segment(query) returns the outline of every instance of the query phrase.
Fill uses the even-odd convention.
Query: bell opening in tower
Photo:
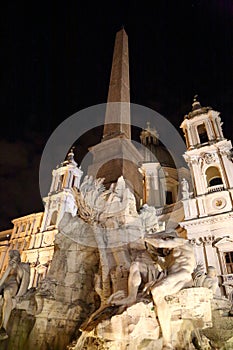
[[[216,167],[212,166],[208,168],[207,168],[206,172],[206,176],[208,187],[214,187],[212,186],[222,185],[223,183],[219,169]]]
[[[208,136],[205,125],[203,122],[202,124],[198,125],[197,129],[200,141],[201,144],[206,143],[208,143],[209,139],[208,140]]]

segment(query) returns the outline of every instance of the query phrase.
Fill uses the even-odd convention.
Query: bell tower
[[[187,230],[187,234],[194,246],[194,250],[196,255],[197,263],[202,262],[205,267],[212,265],[216,267],[219,275],[226,279],[229,272],[233,274],[233,174],[232,151],[232,142],[224,138],[221,119],[218,112],[209,107],[202,107],[195,95],[191,112],[186,115],[181,125],[185,136],[187,148],[184,157],[190,169],[192,181],[192,194],[189,190],[189,185],[186,181],[186,188],[183,192],[183,202],[185,218],[181,225]],[[232,254],[232,265],[230,268],[227,262]],[[226,246],[225,239],[229,240]]]
[[[75,199],[72,191],[72,187],[79,188],[80,182],[83,172],[80,167],[78,167],[74,159],[73,149],[71,149],[68,154],[65,161],[62,162],[57,168],[52,171],[52,181],[50,189],[48,196],[43,198],[45,206],[44,214],[43,219],[40,230],[42,232],[46,230],[51,227],[57,227],[60,220],[63,216],[65,212],[70,212],[73,216],[76,215],[77,207]]]
[[[233,187],[233,180],[232,163],[229,157],[230,157],[232,146],[231,141],[226,140],[223,135],[221,119],[218,112],[213,110],[211,107],[202,107],[196,96],[195,96],[192,106],[192,110],[189,114],[185,116],[184,120],[181,125],[186,139],[187,150],[184,157],[190,168],[193,182],[193,187],[195,196],[207,195],[215,192],[219,192],[225,190],[229,190],[229,196]],[[231,201],[229,201],[229,204],[231,208]]]
[[[188,113],[185,117],[181,127],[184,133],[188,150],[202,147],[206,145],[216,143],[216,142],[224,139],[222,128],[222,124],[221,119],[219,116],[219,112],[213,111],[211,107],[202,107],[198,100],[198,96],[195,94],[192,106],[192,111]]]

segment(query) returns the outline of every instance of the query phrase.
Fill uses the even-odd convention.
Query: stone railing
[[[222,275],[223,281],[225,285],[232,285],[233,287],[233,274],[225,274],[227,275]]]
[[[208,193],[210,193],[222,191],[224,190],[224,186],[223,184],[219,184],[221,185],[217,185],[206,188],[208,189]]]
[[[222,280],[222,286],[224,287],[226,295],[231,301],[232,302],[233,293],[232,295],[233,288],[233,274],[228,274],[224,275],[220,275],[220,277]]]

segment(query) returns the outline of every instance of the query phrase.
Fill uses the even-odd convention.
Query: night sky
[[[178,129],[184,115],[190,111],[193,95],[198,94],[202,106],[210,106],[221,112],[225,137],[233,139],[232,121],[233,115],[232,34],[233,2],[229,0],[190,0],[176,1],[172,0],[140,1],[87,1],[83,2],[79,1],[33,1],[29,2],[15,1],[4,2],[1,6],[0,18],[1,34],[1,77],[0,82],[1,92],[0,187],[1,198],[0,229],[10,228],[12,219],[35,212],[44,210],[39,191],[39,162],[46,142],[53,131],[62,121],[83,108],[106,102],[115,34],[124,25],[129,38],[131,101],[154,109],[172,122]]]

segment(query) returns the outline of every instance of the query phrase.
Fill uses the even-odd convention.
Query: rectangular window
[[[166,191],[166,204],[168,204],[168,205],[173,203],[172,192],[170,191]]]
[[[61,190],[62,188],[64,177],[64,175],[61,175],[59,178],[58,186],[58,190]]]
[[[200,142],[201,144],[206,143],[210,140],[208,140],[208,135],[206,129],[206,127],[204,123],[201,124],[197,126],[197,130],[199,135]]]
[[[228,274],[233,274],[233,252],[226,252],[225,255],[225,259],[227,271]]]

